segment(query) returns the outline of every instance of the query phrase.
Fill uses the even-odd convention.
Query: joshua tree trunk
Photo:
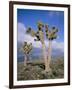
[[[47,59],[47,56],[46,49],[44,41],[44,35],[42,31],[39,31],[41,43],[42,43],[43,55],[45,63],[45,71],[48,72],[48,68],[47,61],[48,63]]]
[[[24,60],[24,66],[28,65],[27,64],[27,55],[25,53]]]
[[[48,63],[48,68],[50,71],[50,67],[51,57],[52,46],[51,48],[52,42],[53,41],[49,40],[48,52],[48,60],[47,65]]]
[[[42,44],[43,54],[44,59],[45,63],[45,71],[48,71],[47,59],[46,49],[45,44]]]

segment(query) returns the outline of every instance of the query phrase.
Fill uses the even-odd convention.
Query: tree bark
[[[44,59],[45,63],[45,71],[48,71],[47,59],[46,49],[45,44],[42,44],[43,54]]]
[[[45,71],[48,72],[50,68],[49,67],[47,56],[46,49],[44,41],[44,33],[41,31],[39,31],[40,39],[41,43],[42,43],[43,55],[45,63]]]
[[[24,66],[28,65],[27,64],[27,55],[25,53],[24,60]]]
[[[51,48],[52,44],[52,41],[49,40],[48,52],[48,60],[47,65],[48,63],[48,69],[50,69],[51,57],[52,46]]]

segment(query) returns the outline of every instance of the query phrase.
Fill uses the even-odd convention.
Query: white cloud
[[[40,41],[35,42],[34,40],[35,38],[27,34],[26,33],[26,28],[24,24],[20,23],[18,23],[18,41],[24,43],[22,42],[27,41],[29,44],[31,42],[34,47],[37,48],[42,48],[42,45]],[[54,49],[58,49],[62,51],[64,51],[64,43],[62,42],[52,41],[52,48]],[[45,44],[47,48],[48,46],[48,40],[45,40]]]
[[[29,43],[32,43],[33,46],[37,48],[41,48],[42,44],[41,46],[41,42],[37,41],[39,42],[35,42],[34,40],[35,38],[27,34],[26,33],[26,28],[24,24],[20,23],[18,23],[18,41],[23,43],[25,41]]]
[[[62,42],[58,42],[54,40],[53,42],[52,40],[52,49],[56,50],[56,49],[61,51],[64,52],[64,43]],[[46,39],[45,42],[46,47],[48,47],[49,43]]]
[[[23,42],[24,38],[24,33],[26,32],[26,28],[25,27],[22,23],[18,23],[17,26],[18,31],[17,29],[18,33],[17,31],[18,37],[18,41]]]
[[[52,47],[55,49],[59,49],[60,51],[64,52],[64,43],[62,42],[53,41],[52,43]]]

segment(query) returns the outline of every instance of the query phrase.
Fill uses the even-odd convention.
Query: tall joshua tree
[[[24,59],[24,66],[28,65],[27,64],[27,57],[30,53],[32,49],[32,43],[28,44],[26,43],[28,42],[24,42],[23,47],[21,49],[24,53],[25,54]]]
[[[47,25],[45,25],[45,30],[47,39],[49,40],[48,53],[48,57],[47,66],[48,70],[50,70],[50,66],[51,58],[52,44],[52,41],[57,38],[57,34],[58,30],[56,27],[52,27],[51,31],[50,29],[49,31],[49,26]]]
[[[31,29],[31,27],[28,28],[27,33],[31,35],[32,37],[36,37],[37,38],[33,40],[38,41],[40,41],[42,44],[43,53],[45,64],[45,71],[49,71],[48,70],[47,66],[48,68],[47,63],[47,58],[46,49],[44,41],[44,36],[43,27],[44,27],[43,23],[39,22],[38,21],[37,27],[38,25],[38,31],[36,32]]]

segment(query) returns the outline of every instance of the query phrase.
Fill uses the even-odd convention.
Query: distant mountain
[[[33,48],[33,49],[30,54],[31,55],[29,55],[31,60],[36,60],[44,58],[43,57],[42,53],[42,49],[40,48]],[[61,51],[57,49],[52,49],[52,58],[64,57],[64,52]],[[18,61],[23,61],[24,59],[24,55],[22,51],[17,50],[17,55]],[[18,49],[22,47],[22,43],[18,42],[17,45],[17,47]],[[47,49],[46,48],[46,50],[47,50]]]

